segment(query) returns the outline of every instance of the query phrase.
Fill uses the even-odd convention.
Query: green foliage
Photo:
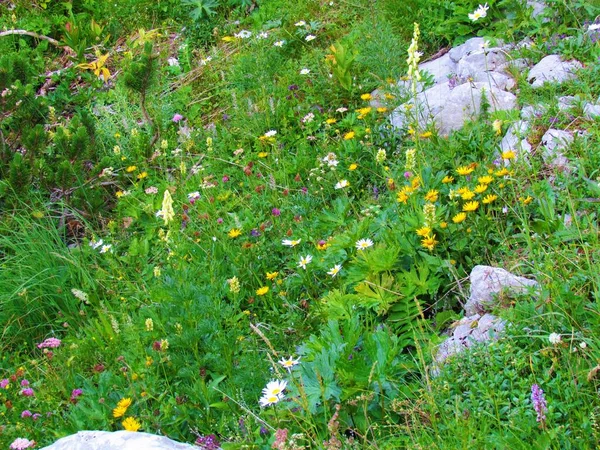
[[[191,7],[193,8],[190,14],[191,18],[196,21],[206,17],[212,16],[216,14],[216,9],[219,5],[219,0],[181,0],[182,4],[187,7]]]

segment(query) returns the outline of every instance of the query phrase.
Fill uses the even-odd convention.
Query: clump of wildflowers
[[[537,414],[537,421],[543,425],[546,419],[545,413],[547,412],[547,405],[545,397],[544,392],[537,384],[534,384],[531,389],[531,399],[533,407]]]

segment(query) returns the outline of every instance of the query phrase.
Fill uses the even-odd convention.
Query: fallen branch
[[[24,35],[47,41],[51,44],[57,47],[61,47],[70,54],[75,52],[69,47],[60,43],[60,42],[52,38],[32,32],[26,30],[22,30],[16,29],[18,30],[9,30],[0,32],[0,37],[12,35]]]

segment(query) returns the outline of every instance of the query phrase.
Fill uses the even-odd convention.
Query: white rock
[[[558,106],[560,111],[563,111],[568,109],[576,105],[581,100],[576,96],[563,96],[558,98]]]
[[[464,77],[475,76],[483,72],[493,71],[506,63],[506,56],[504,52],[497,48],[489,49],[484,52],[483,50],[472,52],[460,59],[457,66],[457,75],[460,77]]]
[[[473,52],[481,51],[484,43],[484,39],[480,37],[470,39],[463,44],[453,48],[448,53],[451,60],[457,63],[465,56],[467,56]]]
[[[439,129],[440,134],[447,135],[452,131],[462,128],[466,119],[475,119],[481,110],[481,101],[484,90],[487,99],[490,105],[490,111],[505,110],[515,109],[516,105],[516,97],[511,93],[499,89],[492,86],[491,92],[488,83],[476,82],[474,83],[466,83],[453,89],[447,97],[443,107],[435,116],[435,120]]]
[[[574,138],[572,133],[563,130],[549,129],[542,137],[541,143],[544,147],[542,155],[544,162],[557,168],[564,170],[569,170],[568,164],[569,162],[562,152],[564,150],[572,143]]]
[[[513,78],[503,73],[496,71],[492,71],[488,72],[481,72],[477,73],[472,77],[475,82],[491,83],[492,86],[498,89],[508,91],[513,89],[515,85],[515,82]]]
[[[99,431],[81,431],[76,434],[65,437],[46,447],[41,450],[193,450],[199,448],[191,445],[176,442],[166,437],[139,432],[119,431],[115,432]]]
[[[546,4],[543,1],[527,0],[527,6],[532,8],[531,17],[535,18],[539,16],[543,13],[546,8]]]
[[[535,118],[537,117],[535,116],[540,116],[544,113],[543,109],[540,108],[539,105],[535,106],[529,105],[524,107],[523,107],[521,111],[521,118],[524,120],[531,120]]]
[[[531,280],[526,278],[514,275],[504,269],[487,266],[478,265],[473,268],[470,275],[471,289],[470,297],[464,307],[466,315],[470,315],[493,308],[497,303],[497,295],[502,292],[507,291],[511,294],[521,294],[526,292],[530,288],[535,288],[539,285],[535,280]]]
[[[541,87],[546,82],[561,82],[575,78],[575,71],[583,67],[579,61],[575,60],[563,62],[558,55],[548,55],[532,68],[528,76],[528,80],[533,87],[536,88]]]
[[[434,60],[429,61],[419,65],[419,69],[421,73],[427,72],[433,76],[435,84],[447,83],[449,76],[456,72],[457,68],[457,64],[450,57],[449,53],[446,54]]]
[[[527,141],[526,136],[529,130],[529,122],[522,120],[511,124],[502,140],[500,144],[500,152],[512,150],[515,152],[517,160],[530,154],[532,149],[531,144]],[[508,165],[509,161],[505,161],[505,165]]]
[[[586,103],[583,109],[584,115],[587,119],[592,120],[595,118],[600,117],[600,105],[596,105],[588,103]]]

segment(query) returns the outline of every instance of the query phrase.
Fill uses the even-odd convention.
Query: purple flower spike
[[[545,413],[547,412],[547,405],[543,390],[536,384],[534,384],[531,389],[531,399],[534,409],[537,414],[537,422],[544,423],[546,419]]]

